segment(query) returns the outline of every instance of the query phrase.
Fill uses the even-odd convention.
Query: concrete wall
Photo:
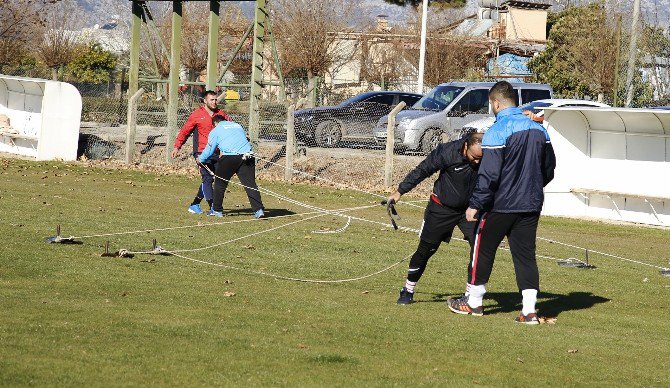
[[[511,41],[518,40],[546,41],[547,10],[528,10],[524,9],[510,8],[507,12],[501,13],[502,22],[506,25],[506,39]]]

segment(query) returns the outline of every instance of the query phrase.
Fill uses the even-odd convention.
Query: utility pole
[[[640,0],[634,0],[632,25],[631,30],[631,39],[629,49],[629,54],[627,76],[627,95],[625,103],[625,107],[630,107],[633,99],[633,83],[636,63],[637,53],[638,24],[640,16]]]
[[[179,130],[177,121],[179,98],[179,90],[181,61],[182,23],[183,9],[183,5],[181,0],[173,1],[170,59],[169,86],[167,115],[168,137],[166,143],[166,159],[168,163],[172,162],[170,147],[173,145]]]
[[[616,45],[615,68],[614,72],[613,93],[613,106],[616,107],[618,106],[618,86],[620,59],[621,34],[621,22],[622,18],[621,15],[618,15],[615,35],[616,39]]]
[[[220,19],[220,2],[217,0],[210,0],[210,7],[208,29],[208,47],[206,88],[208,90],[216,90],[217,72],[218,44],[218,38]]]
[[[427,18],[428,0],[423,0],[422,9],[421,37],[420,52],[419,67],[419,71],[417,87],[417,94],[423,94],[424,75],[425,65],[426,44],[427,24]]]

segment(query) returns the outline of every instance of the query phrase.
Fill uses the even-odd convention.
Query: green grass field
[[[532,327],[512,323],[521,306],[509,253],[499,251],[482,318],[450,314],[443,301],[464,290],[467,261],[467,245],[456,241],[439,249],[417,288],[416,304],[398,307],[395,302],[406,273],[407,261],[377,276],[356,282],[337,284],[306,284],[189,261],[179,257],[139,255],[132,259],[99,257],[108,239],[112,249],[148,250],[154,237],[166,249],[190,249],[216,244],[306,218],[302,216],[155,232],[82,239],[83,245],[47,245],[43,240],[61,223],[64,235],[84,235],[209,223],[213,220],[184,211],[197,185],[197,178],[133,171],[121,171],[55,163],[0,160],[0,231],[4,240],[0,248],[0,385],[164,385],[201,386],[220,385],[361,386],[411,385],[562,386],[670,386],[670,277],[662,277],[656,269],[590,254],[595,271],[560,267],[553,260],[539,259],[542,289],[538,306],[539,315],[557,317],[556,323]],[[350,278],[372,273],[414,252],[418,236],[354,220],[342,234],[312,234],[312,230],[341,228],[347,219],[326,215],[206,250],[183,254],[195,259],[284,276],[317,279]],[[666,267],[670,265],[670,234],[669,230],[543,217],[538,235]],[[260,182],[261,186],[308,203],[330,209],[368,205],[377,200],[365,194],[304,185]],[[229,213],[220,223],[252,219],[243,190],[231,184],[224,206]],[[537,253],[558,258],[583,257],[583,252],[539,241]],[[310,211],[265,195],[269,216]],[[400,205],[401,225],[418,229],[422,210]],[[382,206],[350,213],[380,222],[388,222]]]

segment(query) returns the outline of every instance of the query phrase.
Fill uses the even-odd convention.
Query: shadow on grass
[[[573,310],[578,310],[590,308],[597,304],[608,302],[610,299],[595,295],[589,292],[571,292],[566,295],[540,292],[538,296],[538,301],[536,308],[541,316],[555,317],[563,312]],[[500,313],[507,313],[521,311],[521,294],[517,292],[505,292],[501,293],[487,293],[484,300],[494,300],[496,304],[492,306],[485,306],[485,314],[488,315]],[[445,302],[451,294],[433,293],[422,293],[432,295],[432,299],[417,302]],[[417,294],[423,294],[418,291]]]
[[[297,213],[287,209],[264,209],[265,215],[266,218],[270,218],[274,217],[283,216],[293,215]],[[225,212],[225,216],[236,216],[249,215],[253,215],[254,213],[251,208],[236,208]]]

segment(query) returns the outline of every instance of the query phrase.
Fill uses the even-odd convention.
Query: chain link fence
[[[259,142],[256,151],[258,158],[257,166],[259,179],[283,180],[288,176],[294,182],[304,182],[335,187],[346,187],[383,192],[391,189],[384,181],[386,140],[385,135],[375,138],[378,123],[401,99],[400,95],[413,96],[410,92],[383,93],[383,98],[356,99],[361,93],[379,89],[379,85],[341,82],[334,86],[318,79],[313,89],[307,79],[285,79],[285,99],[277,86],[265,86],[259,106]],[[119,84],[73,84],[81,93],[83,105],[80,131],[78,159],[94,163],[123,163],[126,159],[126,146],[128,107],[128,92]],[[168,164],[167,153],[172,150],[172,144],[166,144],[169,137],[168,119],[167,84],[140,82],[144,92],[139,99],[135,119],[136,129],[131,159],[136,168],[181,170],[196,175],[191,138],[186,142],[176,160]],[[218,90],[230,99],[221,101],[220,107],[244,128],[249,129],[249,87]],[[182,127],[191,112],[201,105],[201,88],[181,86],[179,93],[176,132]],[[392,182],[393,187],[424,158],[422,153],[396,148]],[[286,163],[287,145],[287,113],[290,107],[294,108],[295,145],[288,150],[293,157],[293,170],[287,175]],[[232,84],[244,84],[250,81],[248,75],[228,82]],[[423,195],[430,193],[430,181],[417,190]],[[409,105],[419,99],[417,95],[405,102]],[[44,76],[44,74],[23,74],[16,76]]]

